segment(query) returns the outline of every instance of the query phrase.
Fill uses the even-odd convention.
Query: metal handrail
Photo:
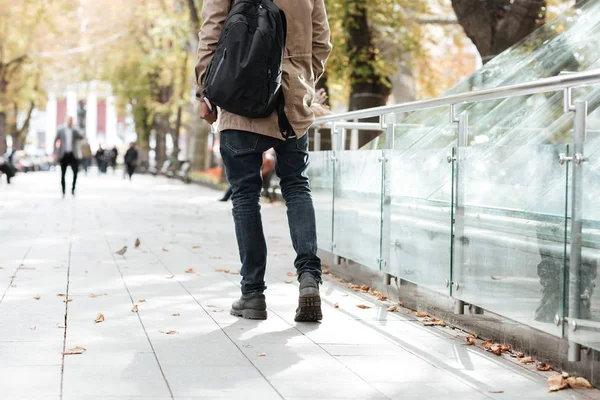
[[[331,122],[352,120],[376,117],[392,113],[409,112],[445,106],[452,106],[463,103],[468,103],[541,93],[565,90],[565,99],[570,107],[570,92],[572,88],[600,83],[600,68],[589,71],[557,76],[524,83],[452,95],[388,106],[382,106],[368,109],[329,115],[316,119],[311,127],[318,127]]]

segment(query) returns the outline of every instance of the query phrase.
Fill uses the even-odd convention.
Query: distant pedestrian
[[[119,152],[116,146],[115,146],[110,150],[109,155],[109,163],[113,170],[113,174],[115,173],[117,165],[117,160]]]
[[[78,141],[85,139],[74,126],[72,117],[68,117],[67,124],[58,131],[55,140],[55,149],[58,142],[58,156],[61,168],[61,183],[63,198],[65,195],[66,189],[65,174],[66,176],[67,167],[71,167],[73,174],[72,191],[72,195],[75,195],[75,192],[79,165],[81,157]]]
[[[89,143],[86,138],[81,146],[82,162],[82,166],[84,170],[87,176],[88,168],[91,166],[92,154],[91,148]]]
[[[98,149],[95,155],[96,162],[98,169],[100,173],[106,173],[105,160],[105,150],[103,149],[101,144],[99,144]]]
[[[137,163],[139,154],[135,146],[135,142],[130,142],[130,146],[125,155],[124,158],[125,163],[128,175],[129,175],[129,180],[131,180],[136,168]]]

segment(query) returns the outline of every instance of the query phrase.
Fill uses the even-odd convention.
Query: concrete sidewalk
[[[524,366],[464,344],[466,334],[448,327],[426,327],[409,311],[387,312],[389,304],[350,289],[329,275],[323,287],[325,319],[320,325],[293,322],[298,290],[293,267],[294,252],[290,245],[285,208],[282,204],[264,205],[264,223],[270,250],[267,299],[270,314],[267,321],[242,320],[229,315],[229,305],[239,294],[239,264],[229,203],[216,202],[221,193],[200,187],[148,176],[135,176],[132,184],[119,176],[81,176],[76,198],[60,198],[57,172],[19,175],[11,186],[0,185],[0,400],[11,399],[251,399],[438,399],[457,398],[465,400],[504,399],[577,399],[600,398],[595,390],[547,393],[545,376],[530,366]],[[83,354],[62,356],[64,352],[79,346],[87,349]],[[125,245],[129,248],[124,256],[114,253]],[[95,323],[98,313],[104,314],[104,322]],[[138,249],[133,246],[137,237],[142,242]]]

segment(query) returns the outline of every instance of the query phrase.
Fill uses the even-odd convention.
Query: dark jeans
[[[137,166],[133,163],[126,163],[127,171],[130,181],[131,179],[133,174],[134,174],[136,167]]]
[[[64,194],[66,189],[65,174],[66,176],[67,167],[70,166],[72,170],[73,174],[72,192],[76,191],[75,190],[77,179],[79,166],[79,162],[72,153],[65,153],[63,157],[60,159],[61,173],[61,179],[62,193]]]
[[[242,294],[261,293],[266,289],[264,280],[267,257],[267,248],[263,230],[260,209],[260,198],[262,186],[261,170],[263,153],[273,147],[277,155],[276,172],[279,177],[283,197],[286,202],[289,227],[293,245],[297,255],[294,265],[299,276],[305,273],[312,273],[320,282],[321,278],[321,262],[317,255],[317,244],[315,214],[308,178],[306,172],[308,165],[308,139],[307,134],[299,139],[294,138],[286,141],[243,131],[227,130],[221,133],[220,149],[228,180],[232,190],[233,214],[241,262]]]

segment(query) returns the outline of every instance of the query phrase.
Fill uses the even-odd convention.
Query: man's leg
[[[73,172],[72,195],[76,194],[75,193],[76,186],[78,174],[79,166],[79,160],[74,157],[76,156],[72,156],[71,161],[71,168]]]
[[[62,159],[60,160],[61,174],[61,183],[63,197],[65,195],[66,187],[65,177],[67,169],[68,163],[67,155],[64,155]]]
[[[267,256],[266,242],[264,236],[260,210],[260,196],[262,184],[261,174],[262,158],[262,153],[274,145],[277,140],[264,136],[242,131],[228,130],[221,133],[221,143],[220,150],[232,192],[233,212],[236,234],[242,266],[241,270],[242,280],[241,288],[244,295],[255,294],[262,294],[266,288],[264,280]]]
[[[308,177],[306,173],[308,166],[308,136],[306,135],[299,139],[290,139],[274,147],[277,154],[276,174],[280,177],[282,193],[287,206],[288,222],[293,245],[297,254],[295,265],[299,277],[300,287],[299,303],[295,318],[296,321],[318,321],[322,319],[321,302],[319,291],[319,284],[322,283],[321,276],[322,272],[321,261],[317,255],[316,219]]]

